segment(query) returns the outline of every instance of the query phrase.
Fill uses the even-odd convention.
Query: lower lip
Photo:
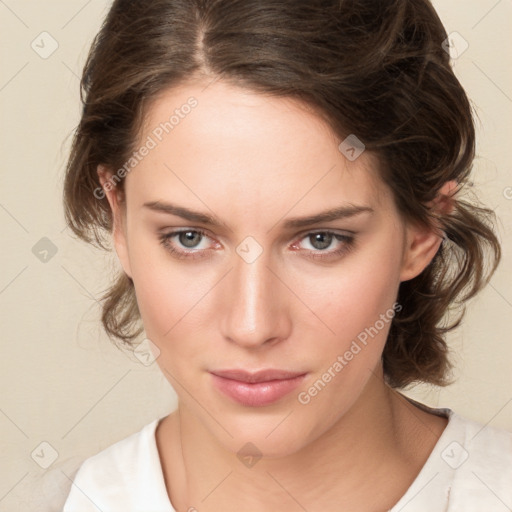
[[[212,374],[214,385],[223,393],[235,401],[243,405],[255,407],[267,405],[277,401],[298,387],[305,377],[305,374],[289,379],[273,380],[264,382],[250,383],[235,380],[222,377]]]

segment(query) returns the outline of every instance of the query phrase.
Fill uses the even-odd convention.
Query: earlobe
[[[100,164],[97,168],[97,172],[101,186],[109,203],[112,214],[112,233],[114,246],[120,262],[124,270],[128,277],[132,278],[128,250],[126,227],[125,210],[126,206],[124,200],[122,192],[116,187],[116,183],[112,181],[112,171],[105,166]]]

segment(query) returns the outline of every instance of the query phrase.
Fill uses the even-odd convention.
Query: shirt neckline
[[[167,512],[176,512],[170,500],[170,497],[167,491],[164,474],[157,443],[156,440],[156,429],[160,423],[166,416],[154,420],[145,427],[149,430],[147,432],[150,439],[150,451],[151,467],[157,468],[158,476],[156,480],[154,481],[155,491],[158,497],[158,501],[161,501],[165,505],[168,510]]]
[[[402,510],[433,480],[437,477],[439,470],[436,471],[440,464],[442,452],[448,440],[456,429],[459,422],[459,417],[450,408],[433,408],[426,405],[402,394],[400,394],[413,405],[426,412],[447,418],[448,422],[429,455],[427,459],[411,484],[399,500],[398,500],[388,512],[398,512]],[[434,496],[429,495],[429,510],[446,510],[446,498],[439,493]]]

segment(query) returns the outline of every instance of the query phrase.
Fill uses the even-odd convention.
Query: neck
[[[346,414],[315,440],[294,453],[282,457],[262,458],[253,465],[243,465],[236,454],[224,449],[213,435],[184,407],[180,406],[177,411],[167,418],[167,426],[162,428],[159,434],[164,473],[172,503],[178,512],[197,509],[203,512],[218,510],[228,511],[244,509],[254,511],[332,509],[332,503],[343,504],[342,508],[353,510],[388,510],[400,499],[421,469],[446,425],[446,420],[420,410],[387,386],[380,377],[371,378],[363,393]]]

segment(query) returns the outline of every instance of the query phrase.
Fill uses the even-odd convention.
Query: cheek
[[[186,270],[171,262],[156,239],[148,240],[146,236],[138,238],[134,235],[130,250],[130,264],[138,306],[146,332],[149,338],[159,342],[172,333],[182,318],[186,317],[187,309],[191,309],[189,297],[193,298],[199,291],[194,291],[194,287],[197,286],[196,280]]]
[[[356,401],[372,378],[377,375],[382,353],[395,312],[396,283],[392,278],[393,272],[386,273],[382,267],[380,272],[371,272],[369,267],[365,267],[363,272],[354,272],[337,280],[336,287],[332,283],[325,293],[313,293],[312,298],[321,319],[334,333],[323,330],[329,334],[325,336],[314,335],[315,331],[311,330],[309,354],[314,343],[314,372],[297,397],[298,403],[307,408],[322,411],[324,424],[337,421]]]
[[[315,402],[317,407],[331,408],[336,403],[335,411],[345,410],[359,394],[379,363],[392,320],[396,313],[396,299],[399,283],[399,251],[396,246],[382,242],[356,254],[340,266],[339,272],[333,272],[321,279],[313,275],[305,281],[301,293],[306,295],[310,304],[320,319],[329,329],[322,329],[326,336],[314,335],[313,323],[309,320],[310,338],[315,340],[315,351],[318,355],[316,368],[317,372],[304,390],[303,403]]]
[[[183,272],[159,272],[147,268],[139,272],[133,272],[137,302],[144,326],[149,338],[153,337],[160,343],[166,343],[178,337],[182,340],[200,325],[200,309],[199,305],[201,298],[206,292],[201,286]]]
[[[385,246],[380,249],[373,247],[354,255],[344,263],[340,263],[339,271],[325,272],[324,276],[318,272],[304,278],[300,293],[325,325],[329,327],[332,335],[342,344],[347,343],[361,332],[375,324],[395,302],[399,284],[400,267],[396,250]]]
[[[157,361],[159,365],[174,373],[178,372],[183,360],[196,361],[201,351],[199,345],[206,339],[211,339],[206,332],[212,316],[208,309],[215,297],[215,284],[219,276],[213,271],[200,270],[197,266],[173,260],[158,243],[141,240],[141,243],[134,243],[130,258],[131,267],[138,307],[140,312],[146,335],[160,349],[160,356]]]

